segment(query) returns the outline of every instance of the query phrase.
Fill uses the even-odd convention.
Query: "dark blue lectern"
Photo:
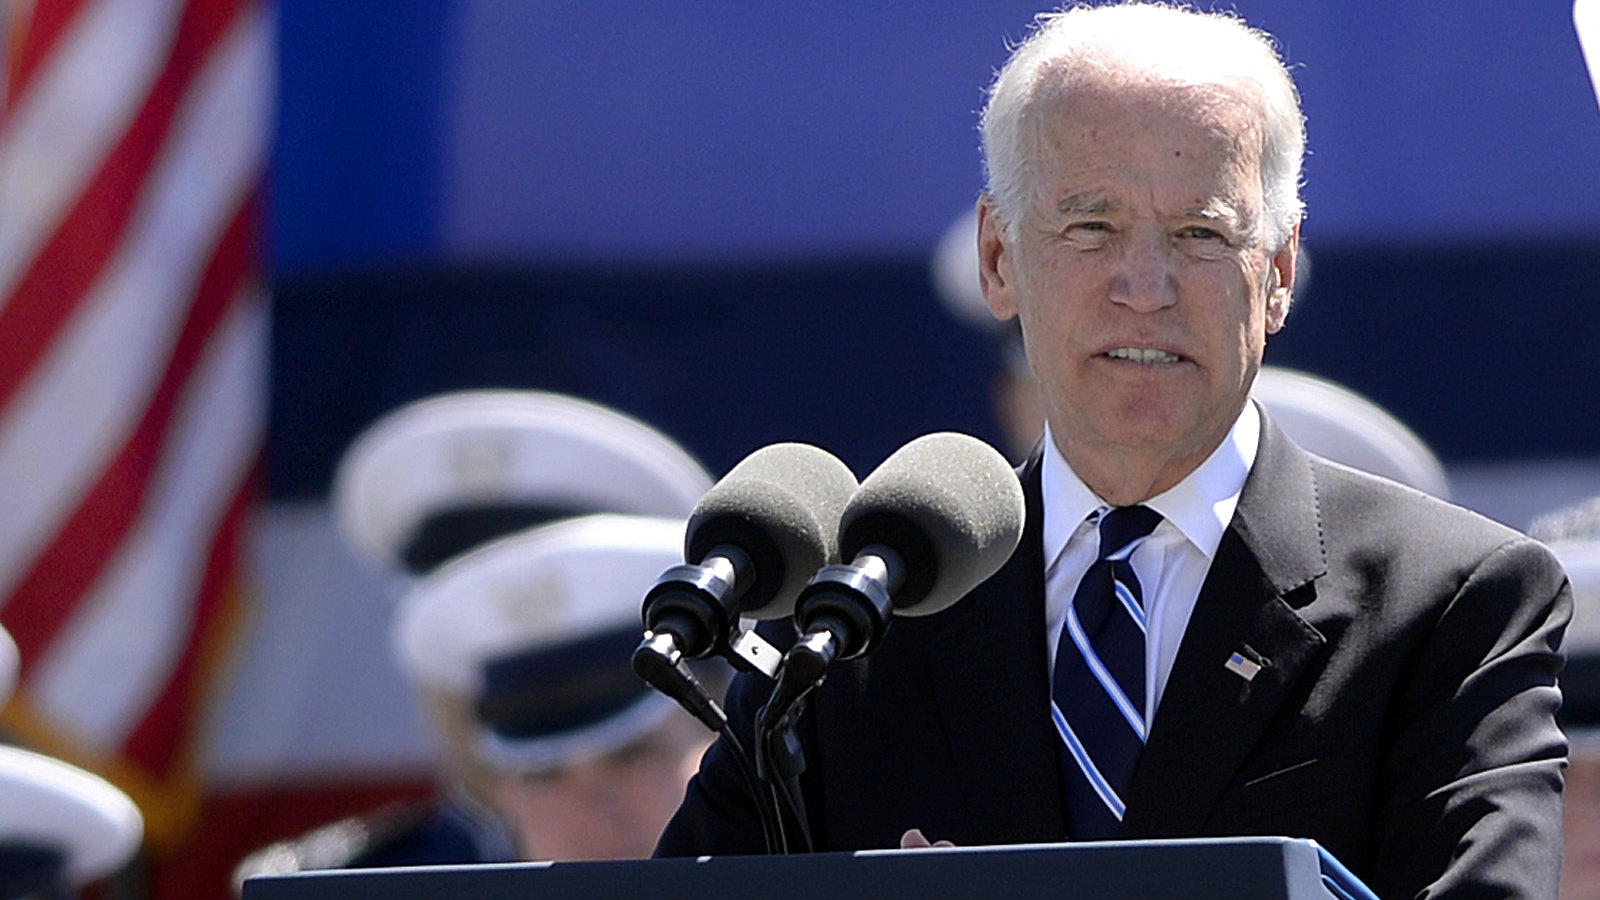
[[[243,885],[243,900],[416,900],[514,897],[547,900],[707,900],[720,897],[760,900],[851,897],[860,900],[929,900],[1000,897],[1044,900],[1376,900],[1371,892],[1314,842],[1281,838],[1229,838],[874,851],[780,856],[734,856],[611,862],[533,863],[326,871],[249,878]]]

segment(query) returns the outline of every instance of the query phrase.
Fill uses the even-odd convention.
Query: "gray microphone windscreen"
[[[977,438],[950,431],[921,436],[897,450],[863,481],[842,515],[839,543],[842,559],[849,561],[870,544],[888,545],[904,558],[906,583],[894,596],[896,615],[927,615],[946,608],[997,571],[1009,559],[1020,540],[1025,517],[1025,502],[1017,473],[998,451]]]
[[[858,480],[845,464],[829,452],[803,443],[777,443],[756,450],[733,468],[704,495],[688,518],[684,556],[690,563],[699,563],[719,545],[737,546],[750,557],[755,574],[751,587],[740,599],[741,615],[759,619],[791,616],[797,596],[820,567],[838,562],[837,534],[842,511],[856,489]]]

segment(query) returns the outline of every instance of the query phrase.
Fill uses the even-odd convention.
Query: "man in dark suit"
[[[947,612],[897,622],[870,659],[833,667],[799,726],[808,766],[801,783],[817,848],[837,850],[924,844],[928,838],[970,844],[1217,835],[1282,835],[1317,839],[1383,897],[1556,896],[1559,875],[1564,738],[1556,724],[1560,644],[1572,603],[1562,568],[1538,542],[1433,497],[1308,455],[1248,399],[1267,341],[1289,312],[1301,213],[1297,190],[1304,139],[1297,93],[1269,38],[1230,17],[1121,3],[1046,16],[997,77],[983,121],[990,189],[979,202],[981,284],[996,316],[1019,318],[1030,363],[1042,384],[1046,436],[1021,471],[1028,503],[1026,534],[1008,566]],[[749,793],[720,745],[708,754],[658,854],[761,852],[760,830]],[[736,721],[747,724],[769,687],[747,677],[730,694]]]

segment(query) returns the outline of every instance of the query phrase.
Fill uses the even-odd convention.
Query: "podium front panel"
[[[248,878],[242,900],[416,900],[520,897],[547,900],[708,900],[721,897],[757,900],[852,897],[861,900],[931,900],[998,897],[1064,900],[1235,900],[1319,900],[1363,896],[1361,885],[1329,888],[1316,843],[1284,838],[1240,838],[1052,844],[774,856],[731,856],[603,862],[525,863],[320,871]]]

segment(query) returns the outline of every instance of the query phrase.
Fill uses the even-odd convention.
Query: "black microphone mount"
[[[796,601],[795,620],[802,636],[784,655],[773,693],[758,716],[762,728],[775,728],[804,696],[823,682],[828,666],[837,659],[851,659],[866,655],[879,643],[894,614],[894,596],[906,582],[906,568],[903,555],[885,544],[872,544],[863,548],[850,565],[832,565],[821,568]]]
[[[754,581],[756,569],[747,553],[732,544],[716,545],[699,564],[681,564],[667,569],[646,594],[643,604],[646,630],[631,659],[634,672],[658,691],[674,699],[710,729],[720,732],[726,725],[726,715],[703,688],[685,661],[719,653],[737,668],[773,676],[779,660],[778,651],[753,631],[740,631],[740,601]]]
[[[731,729],[725,712],[687,665],[687,661],[720,652],[741,668],[764,671],[770,678],[778,659],[778,652],[752,631],[739,634],[739,602],[755,579],[755,567],[747,553],[730,544],[718,544],[697,564],[675,565],[664,572],[645,595],[643,616],[647,628],[632,657],[632,668],[647,684],[675,701],[709,729],[730,743],[730,753],[754,792],[769,852],[783,850],[778,811],[759,793],[757,773],[749,762],[748,754]],[[765,669],[754,661],[758,659],[771,662]]]
[[[682,564],[667,569],[644,597],[644,620],[648,632],[671,637],[678,652],[690,658],[701,658],[725,645],[738,628],[738,602],[755,576],[755,568],[749,556],[737,546],[722,543],[711,550],[700,564]]]

